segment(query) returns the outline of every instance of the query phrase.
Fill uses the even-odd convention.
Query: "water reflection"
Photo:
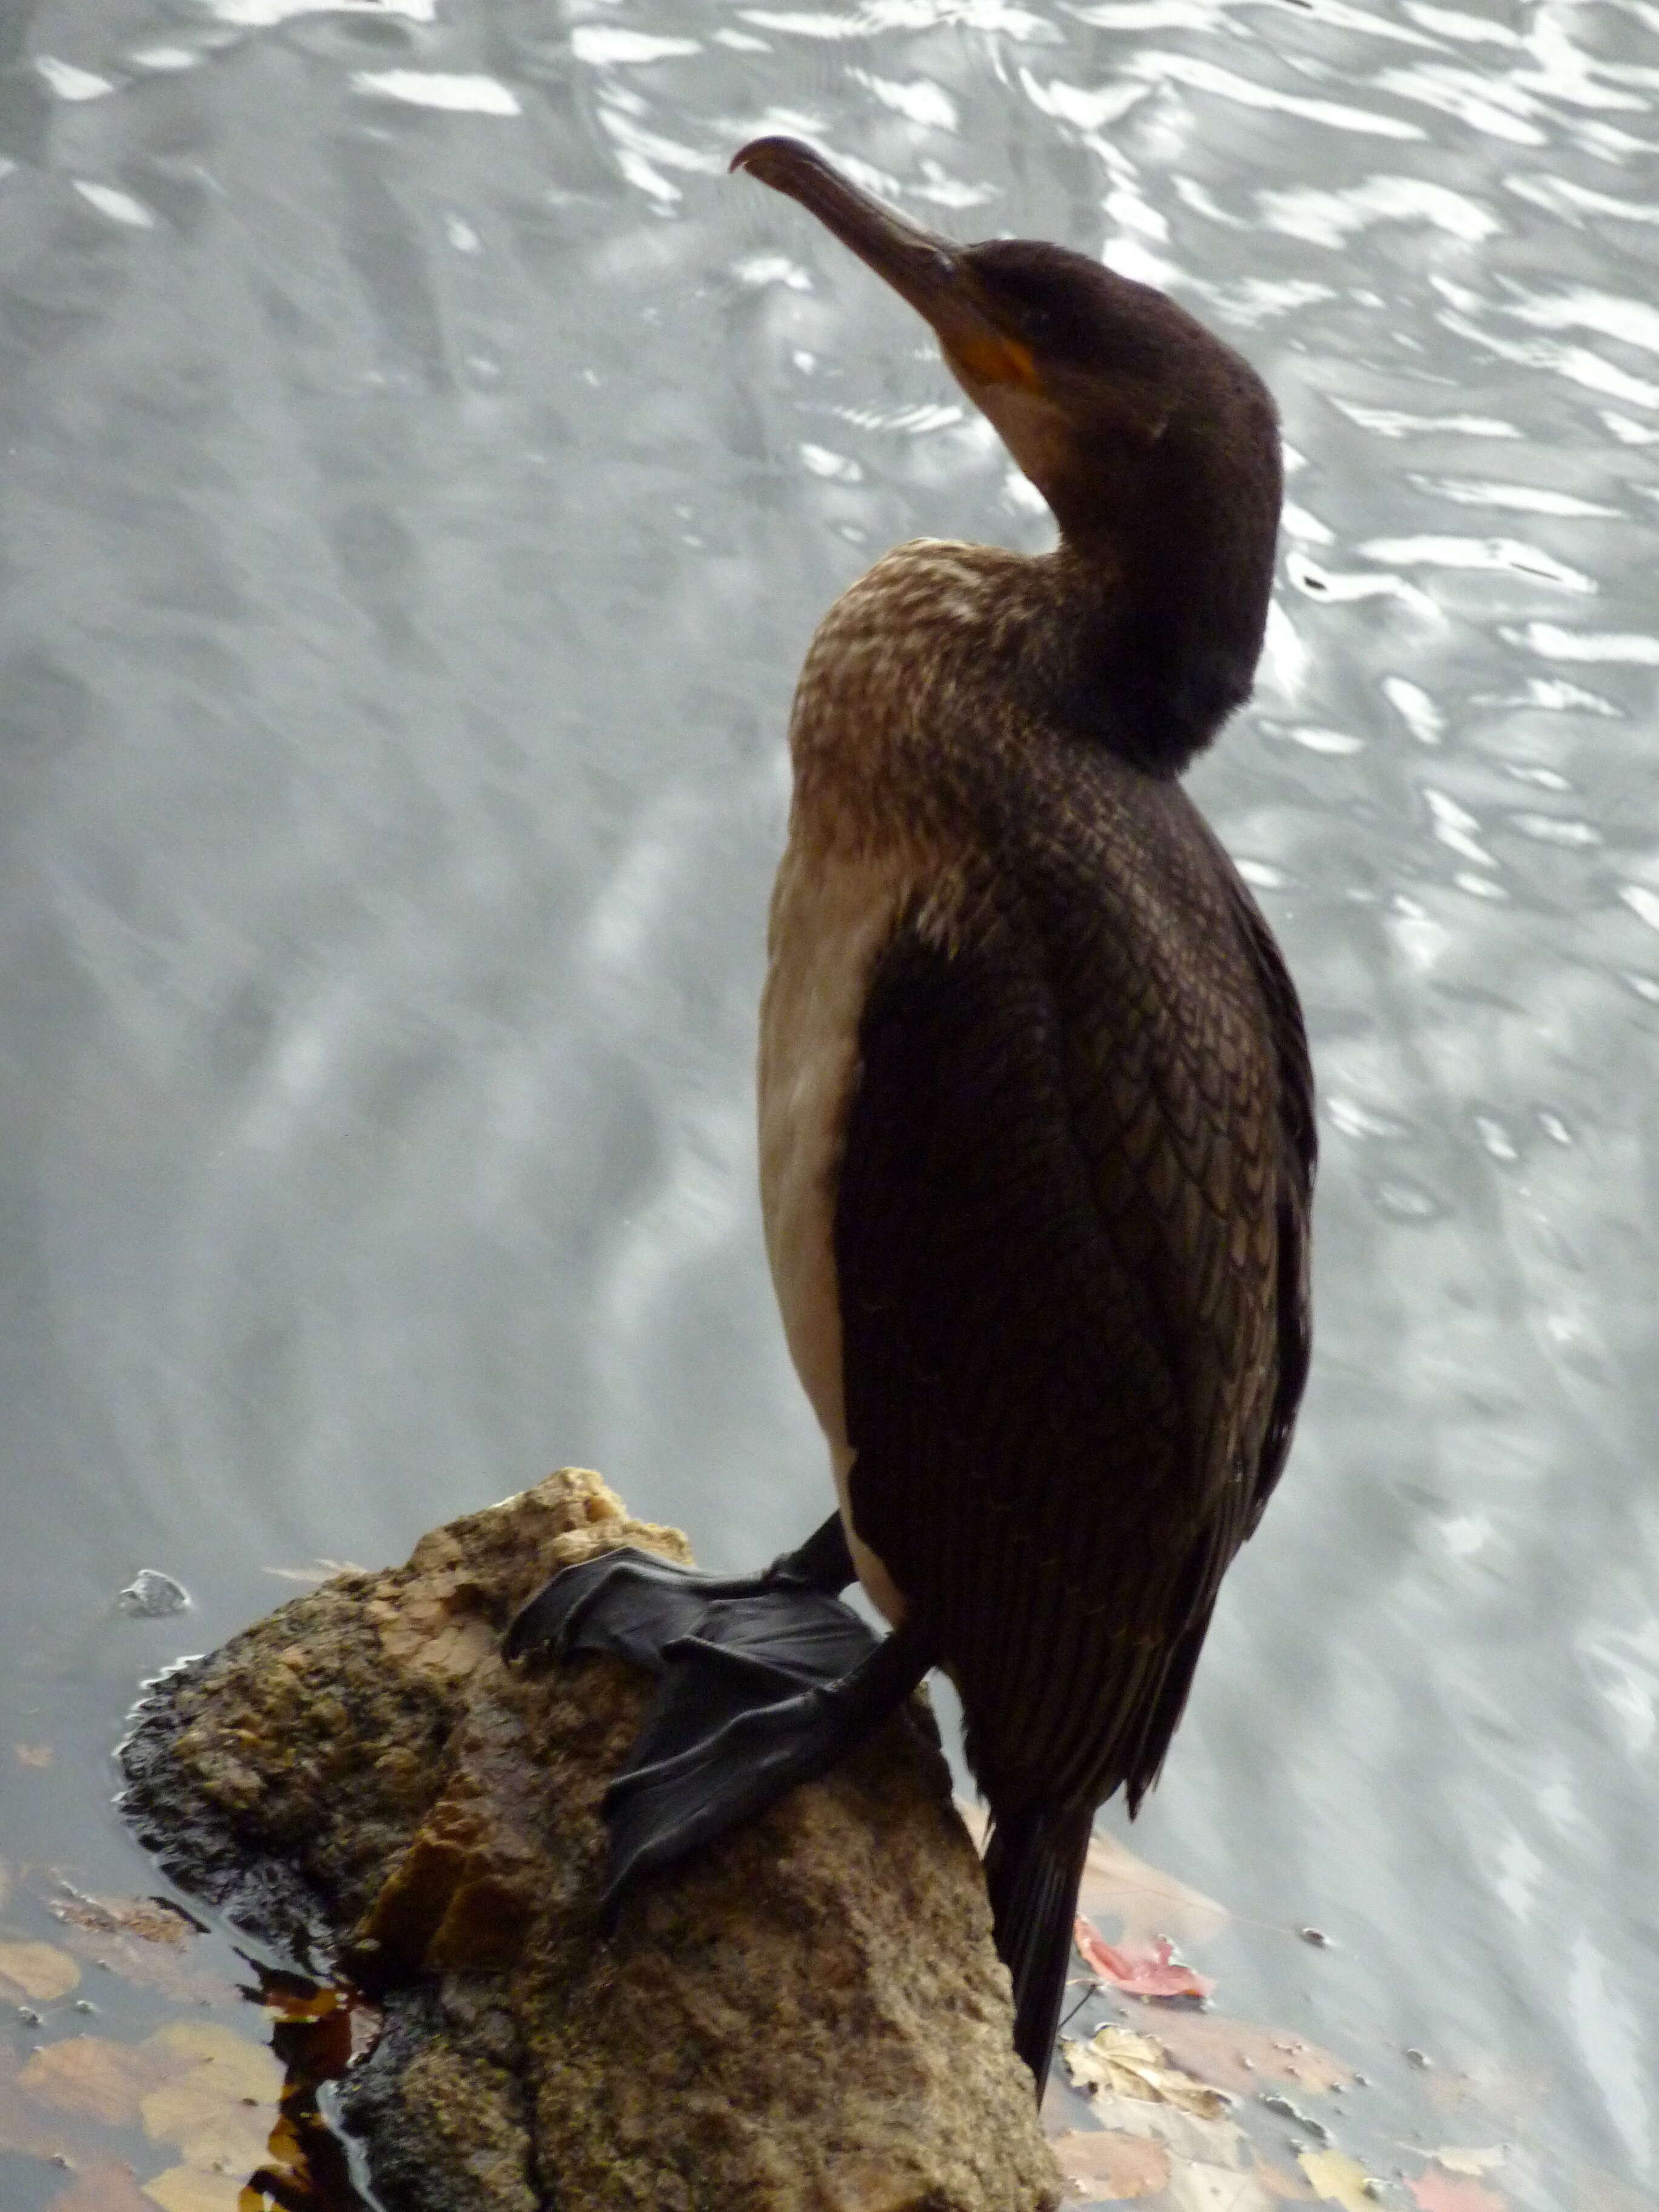
[[[1028,9],[975,0],[696,10],[677,0],[525,11],[501,0],[131,0],[20,15],[0,94],[0,441],[7,455],[0,675],[6,1129],[6,1746],[56,1753],[5,1771],[6,1856],[85,1856],[111,1887],[143,1881],[104,1811],[103,1751],[135,1675],[178,1648],[177,1627],[112,1615],[113,1593],[153,1564],[197,1593],[202,1645],[282,1594],[264,1572],[314,1554],[389,1558],[428,1522],[580,1459],[731,1565],[782,1544],[821,1509],[819,1449],[783,1357],[760,1259],[748,1064],[789,684],[817,614],[877,550],[920,532],[1043,544],[1045,520],[894,302],[724,164],[762,130],[806,131],[931,222],[1064,237],[1173,289],[1248,349],[1279,395],[1293,463],[1279,599],[1258,696],[1197,781],[1261,891],[1305,988],[1327,1103],[1316,1380],[1291,1480],[1229,1589],[1194,1706],[1138,1845],[1263,1926],[1222,1964],[1224,1999],[1369,2055],[1420,2142],[1452,2079],[1539,2162],[1516,2202],[1616,2202],[1584,2169],[1653,2185],[1655,1510],[1659,809],[1654,795],[1659,318],[1650,304],[1659,18],[1638,3],[1146,0]],[[1341,1941],[1316,1958],[1287,1931],[1314,1919]]]

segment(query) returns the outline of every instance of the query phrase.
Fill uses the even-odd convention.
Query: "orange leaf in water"
[[[1091,2196],[1119,2201],[1155,2195],[1169,2185],[1171,2171],[1170,2154],[1163,2143],[1113,2130],[1070,2131],[1054,2139],[1051,2148],[1067,2181]]]
[[[1175,1960],[1169,1939],[1159,1936],[1149,1944],[1120,1948],[1108,1943],[1087,1919],[1079,1915],[1074,1924],[1074,1939],[1079,1954],[1098,1977],[1126,1992],[1146,1997],[1208,1996],[1216,1984]]]
[[[1431,2167],[1407,2184],[1421,2212],[1506,2212],[1506,2198],[1482,2183]]]

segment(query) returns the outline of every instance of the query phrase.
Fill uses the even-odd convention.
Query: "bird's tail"
[[[983,1863],[992,1909],[996,1947],[1012,1978],[1015,2008],[1014,2047],[1033,2073],[1040,2101],[1055,2044],[1081,1877],[1092,1826],[1092,1814],[1086,1808],[1060,1811],[1031,1808],[996,1820]]]

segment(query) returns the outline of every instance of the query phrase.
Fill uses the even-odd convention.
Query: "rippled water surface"
[[[1225,1595],[1185,1729],[1134,1846],[1233,1908],[1207,1962],[1231,2008],[1340,2047],[1374,2078],[1354,2146],[1385,2179],[1415,2143],[1511,2144],[1486,2184],[1507,2203],[1624,2207],[1659,2185],[1659,1851],[1656,1833],[1659,1190],[1659,8],[1640,0],[868,1],[863,7],[490,0],[15,0],[0,21],[0,1036],[3,1419],[0,1858],[129,1890],[150,1880],[110,1812],[107,1753],[138,1676],[280,1599],[273,1569],[400,1556],[423,1528],[578,1460],[725,1565],[769,1555],[825,1510],[823,1452],[787,1364],[763,1267],[756,1191],[750,1064],[765,896],[787,799],[781,739],[793,676],[818,613],[880,550],[919,532],[1043,545],[1048,521],[911,317],[799,211],[725,168],[757,130],[808,132],[909,210],[953,233],[1062,238],[1170,289],[1251,356],[1279,397],[1291,462],[1277,607],[1256,698],[1193,781],[1278,928],[1306,999],[1323,1097],[1316,1372],[1290,1476]],[[185,1620],[130,1620],[112,1599],[143,1565],[179,1576],[196,1600]],[[17,2158],[0,2175],[31,2206],[51,2189]]]

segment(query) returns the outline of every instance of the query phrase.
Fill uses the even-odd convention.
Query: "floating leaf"
[[[76,1954],[138,1985],[155,1989],[180,2005],[233,2001],[237,1993],[231,1981],[197,1963],[191,1953],[199,1931],[185,1914],[161,1899],[94,1897],[71,1891],[48,1898],[48,1908],[64,1926],[65,1943]]]
[[[21,1764],[32,1769],[43,1770],[51,1766],[54,1755],[53,1747],[49,1744],[20,1744],[14,1745],[14,1753]]]
[[[77,1986],[81,1978],[80,1968],[66,1952],[42,1942],[0,1942],[0,1978],[27,1997],[40,2002],[52,2002],[67,1995]]]
[[[1505,2199],[1498,2192],[1475,2179],[1466,2179],[1431,2167],[1407,2184],[1421,2212],[1505,2212]]]
[[[1346,2212],[1371,2212],[1375,2201],[1368,2188],[1365,2171],[1355,2160],[1337,2150],[1323,2149],[1301,2152],[1297,2162],[1322,2200],[1340,2205]]]
[[[1158,2033],[1172,2058],[1187,2070],[1237,2094],[1250,2094],[1274,2081],[1317,2094],[1346,2086],[1353,2078],[1352,2069],[1332,2054],[1286,2032],[1216,2014],[1173,2009],[1158,2014]]]
[[[182,1947],[188,1944],[199,1930],[183,1911],[161,1899],[149,1898],[100,1898],[65,1887],[63,1893],[51,1901],[49,1909],[58,1919],[94,1933],[124,1931],[148,1942]]]
[[[1079,1954],[1096,1974],[1118,1989],[1145,1997],[1208,1996],[1214,1990],[1214,1982],[1175,1960],[1170,1939],[1158,1936],[1149,1943],[1119,1948],[1106,1942],[1087,1918],[1079,1916],[1074,1925],[1074,1940]]]
[[[1480,2148],[1443,2148],[1437,2149],[1431,2154],[1441,2166],[1454,2173],[1476,2177],[1504,2163],[1505,2153],[1501,2146]]]
[[[49,2212],[151,2212],[150,2206],[140,2191],[131,2167],[118,2162],[106,2161],[81,2167],[67,2189],[52,2201]]]
[[[1166,2187],[1171,2176],[1169,2149],[1158,2142],[1115,2130],[1071,2131],[1056,2137],[1050,2146],[1066,2179],[1090,2195],[1120,2201],[1155,2195]]]
[[[1206,2119],[1221,2118],[1228,2109],[1224,2094],[1184,2072],[1169,2068],[1165,2050],[1157,2039],[1111,2024],[1100,2028],[1088,2043],[1068,2039],[1061,2047],[1074,2084],[1103,2089],[1121,2097],[1169,2104]]]

